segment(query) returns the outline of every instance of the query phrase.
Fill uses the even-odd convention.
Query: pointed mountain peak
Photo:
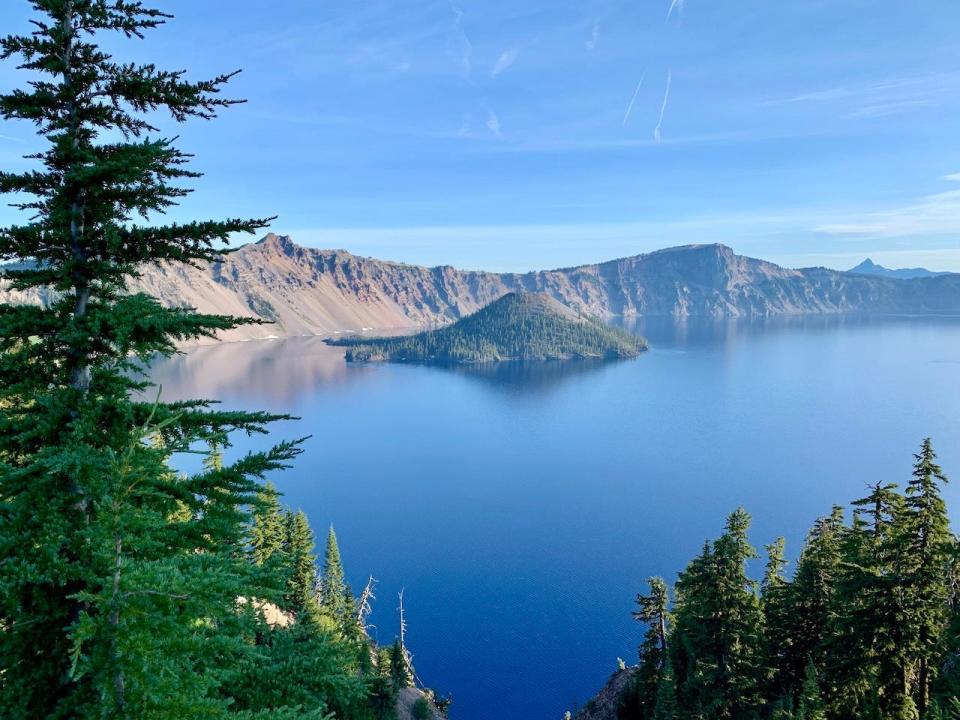
[[[878,269],[881,267],[874,263],[870,258],[866,258],[865,260],[855,267],[848,272],[867,272]]]
[[[260,245],[273,245],[283,247],[294,246],[295,244],[289,235],[281,235],[271,232],[270,232],[256,243]]]

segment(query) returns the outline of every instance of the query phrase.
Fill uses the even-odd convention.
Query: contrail
[[[626,110],[623,120],[623,125],[625,126],[631,114],[644,80],[645,72],[641,77],[630,102]]]
[[[679,13],[682,14],[685,8],[686,0],[671,0],[671,3],[669,7],[665,22],[669,22],[674,10],[678,10]]]
[[[668,69],[665,92],[660,111],[658,122],[654,130],[654,139],[657,143],[661,142],[661,130],[665,112],[667,107],[672,80],[672,73]]]
[[[469,76],[472,69],[472,59],[473,45],[463,27],[463,22],[464,12],[461,8],[454,0],[450,0],[449,5],[454,17],[453,27],[454,33],[458,36],[460,47],[450,50],[457,50],[459,56],[456,60],[462,65],[465,75]]]

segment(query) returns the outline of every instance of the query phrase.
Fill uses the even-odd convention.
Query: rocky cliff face
[[[678,247],[594,265],[522,274],[459,271],[448,266],[429,268],[359,257],[346,252],[303,248],[287,237],[272,234],[227,256],[225,261],[196,268],[172,266],[148,267],[132,289],[148,291],[170,306],[190,306],[206,312],[256,316],[272,321],[272,325],[237,329],[223,337],[230,340],[397,328],[402,329],[447,323],[473,312],[511,291],[545,292],[567,306],[603,318],[634,315],[701,316],[714,318],[856,312],[899,313],[960,313],[960,275],[900,280],[819,269],[793,270],[739,255],[723,245],[698,245]],[[46,293],[14,294],[0,288],[0,302],[45,302]]]

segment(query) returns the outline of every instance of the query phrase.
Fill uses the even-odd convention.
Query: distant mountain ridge
[[[738,255],[724,245],[688,245],[591,265],[525,273],[499,273],[460,270],[447,266],[429,268],[356,256],[346,251],[303,248],[287,236],[269,234],[258,242],[243,246],[220,261],[196,268],[180,265],[148,266],[130,288],[151,293],[169,306],[192,306],[202,311],[261,317],[275,324],[242,328],[223,335],[228,340],[357,332],[367,329],[408,329],[446,324],[474,312],[509,292],[543,292],[570,308],[603,319],[635,315],[724,318],[836,313],[921,313],[960,314],[960,274],[904,280],[840,272],[822,268],[796,270]],[[41,303],[50,299],[47,292],[12,293],[0,284],[0,301]]]
[[[478,311],[444,327],[425,331],[417,334],[382,338],[349,337],[327,340],[328,344],[346,346],[347,362],[374,362],[378,361],[467,364],[520,360],[619,359],[638,356],[648,346],[644,339],[620,329],[609,326],[595,318],[580,315],[545,293],[510,292]]]
[[[928,278],[953,274],[948,272],[939,272],[931,271],[925,268],[914,268],[890,269],[875,263],[869,257],[861,263],[847,272],[851,273],[884,277],[899,279],[905,279]]]

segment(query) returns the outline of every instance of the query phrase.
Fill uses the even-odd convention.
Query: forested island
[[[392,361],[397,362],[457,363],[465,364],[523,360],[613,359],[636,357],[648,347],[643,338],[606,325],[595,318],[578,314],[543,293],[509,293],[477,312],[449,326],[409,336],[381,338],[341,338],[328,341],[332,345],[347,347],[346,358],[348,362]]]
[[[759,557],[747,538],[752,518],[741,508],[728,517],[723,534],[711,543],[680,573],[672,591],[661,577],[650,578],[648,592],[637,595],[634,617],[647,626],[636,667],[621,666],[601,693],[575,715],[577,720],[949,720],[960,718],[960,541],[951,530],[941,486],[948,482],[927,439],[916,456],[912,477],[902,490],[895,484],[875,483],[863,498],[852,501],[852,518],[838,505],[814,524],[789,578],[783,537],[766,546],[766,567],[759,583],[748,574],[748,564]]]

